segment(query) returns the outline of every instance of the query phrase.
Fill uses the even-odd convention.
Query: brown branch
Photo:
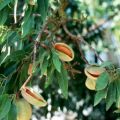
[[[101,30],[102,31],[100,28],[102,28],[102,26],[104,26],[104,24],[105,24],[111,20],[117,15],[119,14],[119,12],[115,12],[113,15],[111,15],[100,24],[97,24],[96,25],[95,24],[90,28],[91,30],[88,31],[83,37],[86,38],[86,36],[89,36],[92,35],[92,33],[94,33],[94,31],[96,31],[96,30]],[[93,26],[94,26],[94,27]],[[93,27],[93,28],[92,27]],[[92,29],[91,29],[92,28]]]
[[[73,35],[67,28],[65,24],[63,24],[63,28],[66,33],[67,34],[71,37],[70,38],[76,42],[78,47],[79,47],[79,50],[83,59],[85,62],[86,63],[88,63],[85,57],[82,56],[84,56],[81,51],[80,48],[79,43],[80,42],[86,44],[95,54],[98,59],[102,62],[103,62],[103,61],[95,50],[95,49],[90,46],[92,45],[88,45],[90,44],[86,41],[85,41],[83,37],[79,35],[80,36]],[[79,41],[79,42],[78,42],[78,41]]]

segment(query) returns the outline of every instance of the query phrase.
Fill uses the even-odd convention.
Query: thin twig
[[[76,45],[78,46],[78,49],[81,55],[81,57],[85,63],[89,65],[89,63],[85,57],[79,45],[80,42],[78,41],[76,41]]]
[[[34,44],[33,55],[33,66],[35,63],[37,50],[37,43],[39,42],[40,43],[41,38],[42,34],[44,31],[47,25],[47,21],[43,26],[36,39]]]
[[[20,89],[20,90],[28,84],[31,79],[32,75],[33,74],[31,74],[24,83]]]
[[[14,22],[16,25],[17,21],[17,10],[18,0],[15,0],[14,9]]]
[[[95,50],[95,49],[90,46],[92,45],[89,45],[89,43],[83,39],[83,37],[79,35],[80,36],[73,35],[67,28],[65,24],[63,24],[63,28],[67,35],[68,34],[71,38],[73,40],[79,45],[78,43],[80,42],[85,44],[93,51],[98,59],[102,62],[103,62],[103,61]],[[79,46],[78,45],[80,53],[82,53]],[[82,59],[85,60],[85,57]],[[83,53],[82,56],[83,58]],[[77,42],[78,40],[79,42]],[[87,62],[86,61],[86,63],[87,63]]]

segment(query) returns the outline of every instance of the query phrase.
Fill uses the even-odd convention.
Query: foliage
[[[104,26],[101,25],[101,22],[97,27],[93,26],[94,29],[90,30],[95,23],[103,16],[105,11],[107,12],[109,11],[106,21],[110,19],[118,13],[112,8],[117,8],[119,11],[119,5],[112,5],[112,2],[106,1],[107,8],[99,6],[105,3],[100,0],[96,1],[93,6],[93,11],[97,11],[95,13],[97,17],[93,18],[92,13],[88,8],[88,3],[86,1],[83,3],[77,0],[73,1],[61,0],[56,1],[48,0],[26,0],[22,1],[14,0],[0,0],[0,12],[1,16],[0,23],[0,85],[0,99],[1,103],[0,112],[0,119],[16,119],[17,113],[15,105],[15,101],[21,97],[20,90],[23,85],[31,86],[38,85],[44,90],[43,96],[47,99],[49,94],[52,98],[53,112],[60,105],[61,109],[65,106],[80,113],[84,108],[81,109],[80,106],[76,111],[75,105],[76,101],[80,100],[81,98],[85,99],[85,107],[94,102],[93,101],[93,92],[87,90],[84,84],[85,76],[79,73],[83,72],[86,64],[89,64],[89,62],[85,57],[85,45],[91,49],[92,49],[98,62],[99,60],[103,63],[100,65],[107,70],[99,76],[96,82],[96,89],[95,93],[94,106],[101,102],[102,99],[105,99],[106,105],[106,110],[110,109],[110,108],[114,102],[118,108],[117,112],[119,112],[120,104],[120,82],[119,80],[120,76],[120,72],[119,68],[115,67],[114,63],[110,62],[103,62],[98,53],[96,52],[100,52],[106,47],[108,50],[110,46],[108,46],[104,43],[105,47],[95,50],[91,47],[92,40],[98,45],[98,39],[104,39]],[[66,62],[60,59],[59,52],[63,52],[55,49],[54,45],[56,42],[65,43],[70,46],[70,48],[74,50],[75,56],[74,60],[70,62]],[[30,74],[28,73],[30,64],[32,64],[32,73]],[[58,94],[58,84],[62,95]],[[78,115],[78,119],[79,118],[83,119],[84,115]],[[116,34],[116,30],[113,26],[113,30]],[[32,79],[27,79],[30,75]],[[69,55],[64,52],[63,54],[67,55]]]

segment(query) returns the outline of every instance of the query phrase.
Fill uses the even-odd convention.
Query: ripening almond
[[[32,109],[30,104],[24,99],[20,99],[16,101],[17,115],[17,120],[30,120],[30,119],[32,115]]]
[[[96,85],[96,81],[92,79],[88,79],[88,77],[85,83],[86,87],[91,90],[95,90]]]
[[[84,69],[86,70],[84,70],[87,77],[91,79],[96,80],[99,76],[99,75],[105,71],[105,68],[101,67],[97,65],[89,65],[89,66]]]
[[[70,48],[67,44],[63,43],[56,43],[54,46],[54,47],[58,54],[59,58],[63,61],[72,61],[74,58],[74,53],[71,47]]]
[[[43,107],[47,105],[47,103],[41,95],[37,93],[31,88],[23,86],[21,89],[21,93],[25,100],[31,104],[36,106],[37,107]]]

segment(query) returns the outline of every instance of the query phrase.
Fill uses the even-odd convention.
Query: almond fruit
[[[85,83],[85,85],[88,89],[92,90],[95,90],[96,85],[96,81],[91,79],[88,79],[88,77]]]
[[[21,89],[21,93],[25,100],[31,104],[36,106],[37,107],[43,107],[47,105],[47,103],[41,95],[37,93],[31,88],[23,86]]]
[[[70,48],[67,44],[63,43],[56,43],[54,46],[54,47],[58,54],[59,58],[63,61],[72,61],[74,58],[74,53],[71,47]]]
[[[101,67],[97,65],[91,65],[87,67],[86,67],[84,71],[85,71],[86,76],[91,79],[96,80],[99,76],[99,75],[105,71],[105,68]]]

